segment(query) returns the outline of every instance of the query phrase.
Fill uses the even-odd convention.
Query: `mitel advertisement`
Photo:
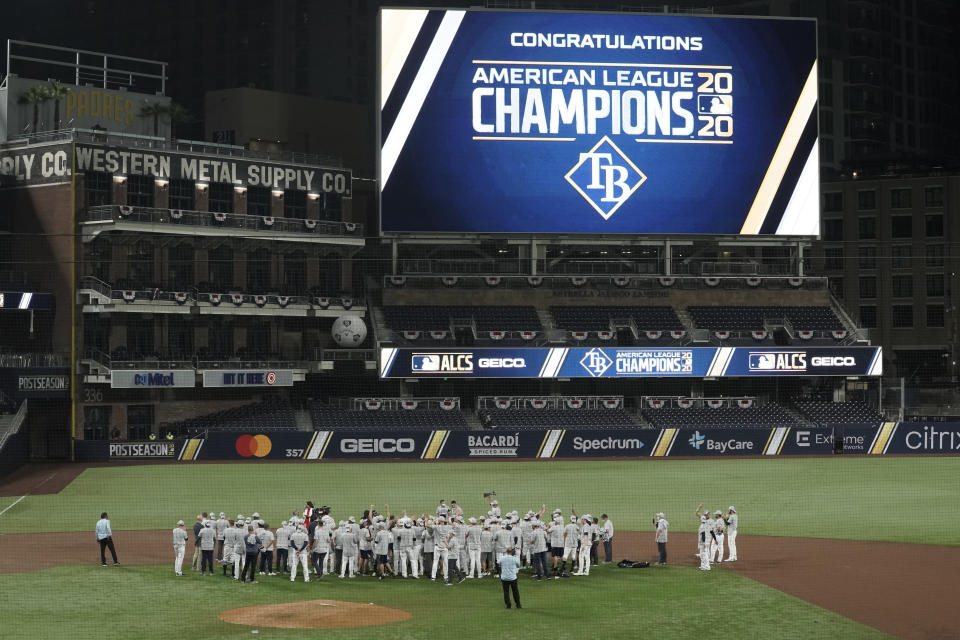
[[[381,226],[384,233],[453,232],[649,234],[817,235],[819,230],[816,21],[805,19],[735,18],[626,14],[466,10],[382,9],[379,22],[379,182],[381,193]]]
[[[880,347],[813,347],[807,348],[693,347],[671,348],[596,347],[528,348],[427,348],[381,348],[380,377],[425,378],[433,377],[506,378],[642,377],[738,377],[798,375],[823,376],[879,376],[882,372],[882,351]]]
[[[111,388],[135,389],[162,388],[180,388],[196,386],[196,375],[194,369],[175,369],[171,370],[111,370]]]

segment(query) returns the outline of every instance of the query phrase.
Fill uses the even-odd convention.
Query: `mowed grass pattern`
[[[0,575],[3,636],[6,640],[62,637],[67,631],[70,638],[173,638],[218,639],[249,637],[284,639],[322,638],[333,640],[384,637],[416,640],[454,635],[485,637],[525,637],[531,632],[558,640],[569,638],[634,638],[652,634],[659,640],[714,636],[722,624],[724,637],[779,639],[818,638],[880,639],[889,636],[760,584],[721,570],[702,573],[692,566],[621,570],[611,565],[594,569],[589,577],[534,582],[521,571],[520,594],[524,609],[505,611],[498,579],[469,580],[449,588],[426,580],[324,579],[306,584],[278,577],[262,577],[257,585],[242,585],[218,576],[202,578],[188,571],[184,578],[174,578],[171,567],[64,567],[26,574]],[[373,603],[409,611],[413,616],[404,622],[354,629],[286,630],[228,624],[219,620],[219,611],[245,606],[311,600],[327,599]]]
[[[712,510],[736,506],[741,516],[741,534],[868,540],[960,545],[960,534],[950,509],[960,475],[960,457],[914,458],[835,457],[829,458],[513,462],[321,464],[174,464],[88,468],[59,495],[29,496],[0,517],[0,533],[24,533],[44,531],[91,531],[101,511],[108,511],[115,530],[168,529],[180,518],[190,523],[199,511],[224,511],[230,517],[259,511],[273,527],[309,499],[332,506],[335,517],[358,516],[372,502],[381,512],[386,502],[396,514],[405,508],[414,513],[433,512],[440,498],[459,500],[467,516],[484,514],[489,508],[481,493],[495,489],[503,509],[560,508],[568,515],[572,506],[580,513],[609,514],[617,529],[649,531],[652,514],[664,510],[674,531],[695,531],[694,509],[700,501]]]

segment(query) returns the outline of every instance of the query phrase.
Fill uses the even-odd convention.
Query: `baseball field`
[[[0,637],[33,639],[69,635],[79,638],[231,638],[257,636],[272,638],[367,638],[379,633],[398,638],[424,638],[455,633],[510,635],[534,631],[555,637],[631,637],[655,631],[657,638],[685,638],[719,633],[728,638],[948,638],[960,636],[960,609],[954,605],[955,570],[960,564],[960,533],[951,507],[960,485],[960,459],[947,457],[811,458],[689,460],[319,464],[159,464],[86,467],[71,465],[24,468],[0,487]],[[440,498],[457,499],[467,516],[481,516],[488,508],[482,492],[495,490],[503,510],[549,509],[609,515],[615,526],[614,559],[656,560],[651,516],[662,510],[670,521],[669,565],[635,570],[601,564],[589,576],[537,582],[520,573],[521,610],[504,610],[498,581],[491,577],[446,587],[428,580],[324,578],[307,584],[267,575],[251,586],[190,571],[191,541],[183,577],[174,577],[170,530],[180,518],[190,525],[198,512],[260,513],[273,528],[308,499],[331,506],[336,519],[359,515],[372,503],[381,511],[433,512]],[[740,515],[739,560],[706,573],[697,570],[694,509],[702,501],[711,511],[735,505]],[[92,528],[103,510],[109,512],[121,566],[101,567]]]

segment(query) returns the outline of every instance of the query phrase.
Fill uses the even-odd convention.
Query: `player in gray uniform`
[[[592,518],[588,515],[584,515],[581,519],[581,523],[579,535],[578,571],[573,574],[583,576],[589,575],[591,563],[591,552],[594,534]]]
[[[710,571],[710,543],[714,535],[713,528],[705,514],[700,517],[700,523],[697,536],[700,553],[700,570],[705,571]]]
[[[293,561],[290,581],[295,582],[298,565],[302,566],[304,578],[304,582],[310,582],[310,576],[308,556],[309,554],[309,538],[305,528],[300,524],[290,536],[290,540],[293,550]]]
[[[245,555],[245,545],[243,541],[244,525],[242,518],[235,521],[235,526],[232,530],[232,536],[228,538],[225,531],[225,555],[229,552],[229,556],[226,566],[233,565],[233,579],[238,581],[243,565],[243,558]],[[232,548],[226,547],[227,541],[232,542]]]
[[[431,580],[435,582],[438,565],[442,566],[444,580],[448,580],[448,568],[449,550],[446,539],[451,533],[451,528],[447,525],[444,516],[438,516],[434,524],[427,527],[432,530],[434,551],[431,575]]]
[[[553,562],[554,578],[559,578],[561,571],[560,564],[563,554],[564,528],[561,514],[555,512],[553,518],[547,526],[547,531],[550,546],[550,550]]]
[[[512,548],[514,537],[513,531],[509,527],[508,523],[497,521],[500,528],[496,531],[495,540],[495,556],[497,559],[496,571],[498,576],[500,573],[499,558],[503,555],[507,553],[507,550]]]
[[[175,560],[174,567],[176,576],[182,576],[182,565],[185,552],[185,548],[187,537],[187,533],[184,527],[184,522],[181,520],[177,522],[177,527],[172,530],[172,535],[173,547],[175,555]]]
[[[565,526],[563,533],[563,551],[562,562],[560,570],[561,574],[566,573],[566,563],[569,557],[571,564],[571,570],[573,570],[576,559],[576,552],[580,530],[577,524],[577,517],[574,515],[570,515],[570,523]]]
[[[418,579],[422,575],[423,565],[421,553],[423,548],[423,533],[424,529],[422,519],[418,519],[409,525],[412,532],[412,549],[410,553],[410,559],[413,576]]]
[[[723,547],[726,527],[721,511],[717,510],[714,514],[714,518],[713,522],[715,538],[711,545],[711,560],[719,565],[723,560],[724,551]]]
[[[464,522],[463,516],[457,516],[454,528],[454,532],[457,539],[457,547],[458,551],[457,560],[457,565],[458,571],[462,576],[466,571],[469,564],[469,557],[466,543],[466,539],[468,528]]]
[[[487,496],[490,505],[490,509],[487,514],[498,519],[501,517],[501,510],[499,504],[497,500],[491,496]]]
[[[322,577],[325,571],[326,559],[330,554],[331,546],[331,536],[328,528],[323,526],[315,528],[315,534],[311,549],[311,554],[318,577]]]
[[[490,523],[485,522],[480,533],[480,547],[481,569],[480,578],[490,574],[493,569],[494,534]]]
[[[375,567],[378,572],[380,580],[383,580],[388,569],[388,558],[389,548],[391,541],[391,534],[386,530],[386,526],[384,522],[379,522],[377,526],[377,530],[373,540],[373,548],[375,560]]]
[[[289,550],[289,541],[290,533],[287,522],[283,521],[280,526],[276,531],[276,537],[275,544],[276,548],[275,569],[271,569],[277,573],[285,573],[287,569],[288,556]]]
[[[437,516],[441,516],[445,519],[450,513],[450,509],[445,500],[441,498],[440,503],[436,509],[435,513]]]
[[[369,519],[362,519],[360,525],[358,533],[359,563],[358,572],[362,575],[366,575],[371,572],[372,546],[372,533],[371,524]]]
[[[736,543],[738,523],[738,515],[734,507],[730,505],[726,521],[727,535],[728,553],[727,562],[732,562],[737,560],[737,550]]]
[[[348,522],[340,536],[340,542],[342,549],[342,553],[340,578],[348,577],[352,578],[356,577],[358,556],[359,557],[358,534]]]
[[[466,579],[459,565],[460,550],[461,540],[455,529],[452,526],[449,533],[446,538],[446,544],[448,552],[448,569],[445,573],[445,586],[452,586],[454,578],[457,578],[458,583],[462,582]]]
[[[413,547],[413,533],[409,519],[404,516],[394,529],[394,551],[395,557],[399,557],[399,565],[400,573],[404,579],[408,576],[408,564],[410,565],[412,575],[416,578],[416,564],[412,557]]]
[[[223,560],[224,548],[224,542],[225,532],[229,525],[224,513],[220,511],[219,516],[214,525],[217,537],[218,544],[217,545],[216,559],[219,563]]]
[[[480,561],[481,549],[481,529],[477,522],[476,518],[471,517],[469,520],[469,525],[466,529],[465,542],[468,555],[468,568],[466,576],[468,578],[481,577],[481,565]]]

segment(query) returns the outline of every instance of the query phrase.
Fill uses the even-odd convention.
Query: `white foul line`
[[[0,512],[0,516],[1,516],[14,506],[24,499],[28,495],[26,494],[19,498],[13,503],[8,506],[1,511]]]

